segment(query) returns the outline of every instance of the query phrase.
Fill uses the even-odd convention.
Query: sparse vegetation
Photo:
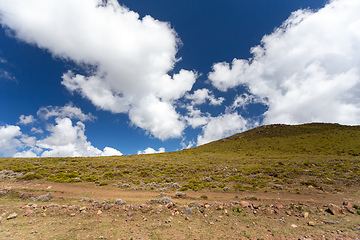
[[[334,190],[359,184],[360,166],[360,161],[358,157],[360,153],[360,126],[344,126],[336,124],[321,124],[315,123],[295,126],[277,125],[263,126],[224,139],[191,149],[175,152],[152,155],[107,157],[77,158],[0,158],[0,170],[10,170],[23,175],[19,178],[24,180],[43,179],[56,182],[77,182],[81,181],[94,182],[99,185],[106,183],[115,183],[132,184],[132,188],[136,188],[141,184],[155,183],[160,185],[144,186],[157,190],[161,184],[174,182],[179,186],[175,188],[181,191],[198,191],[204,189],[211,191],[244,191],[271,188],[278,190],[284,190],[288,186],[301,192],[301,187],[311,186],[320,190],[330,187]]]
[[[0,190],[2,209],[6,216],[2,218],[6,231],[0,231],[5,237],[10,238],[13,234],[20,239],[49,239],[56,235],[58,239],[114,239],[126,237],[135,239],[209,239],[215,237],[227,239],[232,237],[237,238],[291,239],[296,235],[300,239],[305,232],[316,239],[324,236],[332,240],[334,236],[343,237],[355,236],[358,232],[360,209],[358,200],[348,203],[337,201],[340,211],[347,211],[345,215],[334,216],[329,213],[327,195],[338,200],[349,196],[353,199],[358,199],[358,188],[360,181],[360,162],[359,158],[360,146],[360,127],[352,127],[333,124],[308,124],[296,126],[274,125],[261,127],[212,143],[183,151],[151,155],[83,158],[0,158],[0,182],[17,184],[18,188]],[[101,194],[116,195],[115,200],[97,200],[96,191]],[[87,193],[77,199],[64,193],[70,186],[78,195],[81,188],[81,194]],[[7,215],[15,211],[19,217],[13,220],[4,220]],[[54,190],[60,186],[65,186],[63,191]],[[274,199],[264,199],[269,193]],[[39,188],[30,189],[31,184]],[[292,197],[284,200],[280,196]],[[320,196],[315,202],[311,198]],[[300,201],[305,195],[307,200]],[[228,202],[221,201],[226,197]],[[39,206],[35,207],[34,200]],[[27,218],[28,213],[33,215]]]

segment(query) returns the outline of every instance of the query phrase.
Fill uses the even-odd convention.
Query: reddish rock
[[[31,209],[27,209],[25,212],[24,216],[30,217],[31,215],[32,217],[33,211]]]

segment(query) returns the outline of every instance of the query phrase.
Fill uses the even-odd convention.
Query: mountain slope
[[[304,154],[325,155],[360,156],[360,126],[346,126],[337,124],[319,123],[311,123],[300,125],[287,125],[277,124],[258,127],[242,133],[201,146],[195,148],[191,151],[204,152],[215,152],[219,153],[226,152],[230,152],[249,155],[278,154]]]

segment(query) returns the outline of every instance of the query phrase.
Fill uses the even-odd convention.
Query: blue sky
[[[0,156],[32,157],[37,156],[93,156],[149,153],[178,150],[203,144],[261,125],[274,123],[297,124],[311,122],[335,122],[343,124],[356,125],[360,123],[360,53],[360,3],[356,0],[309,0],[205,1],[172,1],[156,0],[152,1],[136,0],[126,1],[74,0],[1,0],[0,8]]]

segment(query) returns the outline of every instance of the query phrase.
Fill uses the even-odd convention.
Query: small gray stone
[[[108,210],[115,206],[115,204],[106,204],[104,207],[105,210]]]
[[[164,197],[160,199],[159,198],[158,202],[163,205],[165,205],[169,203],[173,203],[173,200],[169,197]]]
[[[186,208],[184,212],[186,215],[191,215],[192,213],[192,209],[190,208]]]
[[[127,203],[121,199],[115,199],[114,204],[119,205],[124,205]]]
[[[87,197],[83,197],[81,201],[80,199],[80,202],[93,202],[95,201],[91,198]]]
[[[37,198],[36,200],[39,201],[46,202],[51,200],[51,193],[50,192],[45,195],[42,195]]]
[[[175,198],[185,198],[187,194],[182,192],[176,192],[175,194]]]
[[[188,206],[191,207],[195,207],[195,208],[200,206],[200,204],[195,201],[193,201],[189,203]]]
[[[338,223],[331,220],[323,220],[323,223],[333,225],[331,224],[335,224]]]

